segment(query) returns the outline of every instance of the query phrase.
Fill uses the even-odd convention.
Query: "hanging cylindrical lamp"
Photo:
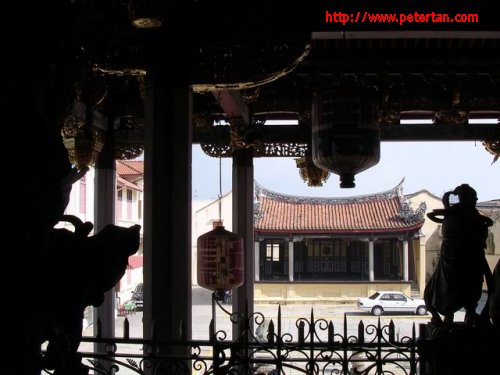
[[[79,171],[95,164],[98,154],[101,152],[104,145],[104,134],[103,130],[93,125],[92,107],[79,102],[75,103],[73,111],[65,117],[61,131],[64,145],[68,151],[69,161],[76,165]],[[79,108],[84,108],[83,111]]]
[[[355,186],[354,179],[355,175],[377,164],[380,158],[380,132],[378,120],[378,102],[376,96],[370,91],[362,89],[335,89],[314,94],[312,117],[312,155],[314,163],[319,167],[332,172],[340,176],[340,188],[351,188]]]
[[[114,129],[115,159],[124,160],[135,159],[143,153],[144,149],[144,103],[141,95],[142,77],[129,77],[116,83],[112,97],[114,100],[114,114],[115,118]]]
[[[224,292],[243,285],[244,277],[244,268],[243,241],[241,237],[234,233],[226,231],[221,221],[215,221],[213,230],[200,236],[197,241],[197,276],[198,284],[203,287],[214,291],[218,297],[224,296]]]
[[[244,280],[244,260],[243,239],[237,234],[227,231],[222,224],[221,213],[221,208],[222,192],[220,192],[218,201],[219,209],[219,219],[214,221],[212,230],[198,237],[197,242],[197,280],[199,286],[206,288],[215,292],[215,297],[220,300],[223,299],[225,292],[242,285]]]
[[[104,129],[96,125],[94,121],[94,110],[100,106],[108,95],[108,85],[106,79],[95,70],[95,66],[93,66],[85,79],[77,83],[75,94],[76,97],[69,112],[63,121],[61,132],[64,144],[68,152],[70,162],[76,165],[80,171],[90,166],[95,164],[96,160],[104,145],[105,137]]]

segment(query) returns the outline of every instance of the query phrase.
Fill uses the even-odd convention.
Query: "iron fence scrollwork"
[[[201,375],[243,374],[274,375],[302,374],[313,375],[372,375],[391,374],[418,375],[419,360],[414,322],[410,337],[397,337],[394,322],[383,325],[379,317],[377,323],[366,324],[361,320],[357,323],[345,314],[340,328],[323,318],[316,318],[312,309],[309,317],[295,319],[294,329],[284,330],[281,307],[278,307],[276,321],[267,318],[261,313],[257,312],[250,315],[229,311],[213,297],[213,306],[221,310],[232,323],[240,325],[239,337],[228,338],[229,334],[223,330],[217,330],[215,324],[215,309],[209,328],[209,339],[168,341],[134,338],[129,337],[128,316],[124,320],[124,337],[105,338],[98,332],[92,337],[83,337],[82,343],[88,344],[102,343],[106,349],[104,353],[97,353],[92,350],[79,349],[83,364],[90,373],[106,375],[116,374]],[[255,330],[250,329],[253,322]]]

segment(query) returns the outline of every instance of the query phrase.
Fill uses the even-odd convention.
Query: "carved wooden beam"
[[[467,141],[491,139],[500,139],[500,124],[470,124],[460,125],[438,124],[400,124],[396,125],[381,125],[381,141]],[[265,125],[259,127],[255,136],[265,143],[302,143],[307,144],[310,140],[310,131],[308,127],[297,125],[293,126],[283,125]],[[194,129],[193,139],[193,143],[200,143],[218,145],[228,145],[230,140],[230,126],[218,126],[210,128],[200,128]]]
[[[235,119],[241,119],[246,124],[250,124],[250,112],[240,91],[234,90],[225,90],[213,93],[216,99],[220,106],[226,114],[228,120]]]

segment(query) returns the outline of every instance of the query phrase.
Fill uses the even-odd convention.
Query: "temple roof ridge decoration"
[[[264,187],[255,180],[254,181],[256,200],[257,200],[259,196],[265,196],[271,199],[291,203],[325,204],[341,204],[357,202],[364,202],[376,199],[385,198],[383,199],[398,197],[403,201],[404,199],[402,187],[405,179],[403,176],[403,179],[394,187],[386,191],[368,194],[343,197],[323,197],[303,196],[284,194],[270,190]]]
[[[255,231],[263,233],[316,233],[347,234],[360,235],[368,233],[387,233],[418,232],[423,223],[426,206],[424,201],[415,209],[411,207],[409,200],[402,194],[404,178],[398,185],[387,191],[359,196],[339,198],[327,198],[305,197],[282,194],[266,189],[255,181],[254,220]]]

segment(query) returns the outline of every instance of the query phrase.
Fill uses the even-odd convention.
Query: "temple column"
[[[409,281],[409,269],[408,250],[408,241],[409,240],[405,239],[402,241],[403,245],[402,253],[403,263],[403,280],[405,281]]]
[[[256,240],[254,243],[255,257],[255,261],[254,259],[255,264],[254,268],[255,270],[254,277],[255,277],[254,281],[259,281],[260,279],[260,271],[259,267],[260,261],[259,259],[260,255],[260,241]]]
[[[293,239],[290,239],[288,245],[288,267],[289,281],[292,282],[294,281],[294,260],[293,262],[294,256],[294,244]]]
[[[375,240],[371,239],[369,241],[368,253],[369,277],[369,281],[373,282],[375,278],[374,277],[374,241]]]
[[[189,86],[183,41],[172,40],[172,48],[177,51],[176,58],[168,57],[168,62],[161,56],[157,56],[153,61],[157,62],[148,73],[144,86],[145,116],[144,189],[144,286],[143,337],[147,339],[154,338],[160,341],[187,339],[191,337],[191,296],[192,292],[191,274],[191,213],[192,209],[191,164],[192,129],[191,125],[192,95]],[[186,355],[189,348],[179,348],[173,349],[166,347],[162,351],[176,355]],[[156,49],[150,53],[160,53]]]
[[[253,180],[254,176],[253,163],[253,149],[241,149],[234,152],[233,159],[233,168],[232,183],[233,199],[232,203],[233,217],[233,231],[243,238],[245,263],[244,264],[244,284],[240,287],[233,290],[233,311],[244,313],[248,305],[248,313],[250,316],[253,312],[254,292],[255,257],[254,252],[255,247],[253,235]],[[233,337],[239,337],[241,327],[237,324],[233,324]]]
[[[115,207],[116,185],[116,166],[114,156],[114,144],[112,123],[114,119],[110,118],[106,135],[106,141],[104,146],[96,161],[94,181],[94,235],[110,224],[115,224]],[[101,332],[102,336],[111,338],[115,337],[115,328],[116,294],[114,287],[105,293],[104,302],[98,307],[94,309],[94,322],[101,321]],[[102,343],[95,343],[94,350],[99,353],[106,353],[105,349],[106,345]],[[94,323],[94,329],[98,326]]]

